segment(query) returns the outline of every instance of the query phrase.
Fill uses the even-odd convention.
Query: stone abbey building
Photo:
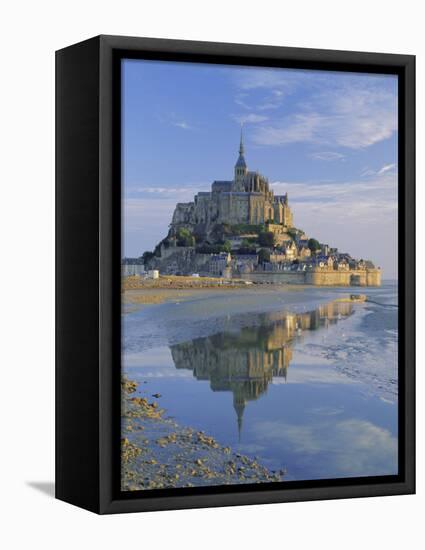
[[[241,278],[256,283],[273,282],[327,286],[380,286],[382,272],[369,261],[357,260],[346,253],[339,253],[337,249],[308,237],[303,230],[294,226],[293,215],[288,202],[288,195],[275,195],[266,177],[255,171],[249,171],[245,160],[243,140],[241,135],[239,155],[234,168],[234,176],[232,180],[212,182],[211,191],[197,193],[191,202],[176,204],[167,236],[156,246],[154,252],[146,251],[142,256],[144,268],[148,270],[159,270],[160,274],[177,275],[196,275],[230,278]]]
[[[248,170],[244,155],[244,147],[241,133],[239,155],[234,170],[234,179],[226,181],[213,181],[210,192],[199,192],[194,198],[193,202],[177,203],[173,216],[171,226],[171,235],[176,234],[179,228],[184,227],[198,234],[207,235],[216,224],[245,224],[256,225],[268,223],[280,224],[288,228],[293,227],[293,219],[291,210],[288,204],[288,195],[276,196],[270,188],[267,178],[255,171]]]

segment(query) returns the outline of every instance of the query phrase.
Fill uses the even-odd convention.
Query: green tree
[[[241,243],[240,247],[245,249],[252,248],[253,248],[253,244],[247,239],[243,239]]]
[[[263,232],[259,234],[258,243],[259,241],[260,246],[266,247],[273,248],[275,244],[275,236],[273,232]]]
[[[223,245],[223,251],[229,253],[231,252],[231,245],[230,241],[226,240]]]
[[[295,228],[289,228],[287,231],[292,240],[295,240],[297,233],[297,229]]]
[[[177,246],[189,247],[195,245],[195,239],[190,230],[186,228],[179,228],[177,232]]]
[[[320,249],[320,244],[316,239],[312,238],[311,237],[308,241],[308,247],[311,251],[313,253]]]
[[[263,248],[261,249],[260,250],[258,254],[259,262],[260,263],[269,262],[270,260],[270,251],[264,248]]]
[[[231,227],[231,234],[236,235],[240,235],[246,233],[259,233],[263,231],[265,231],[265,225],[263,224],[258,225],[250,224],[235,224],[229,227]]]
[[[154,257],[154,253],[150,251],[145,251],[142,256],[142,260],[144,265],[148,264],[150,260]]]
[[[226,244],[213,244],[205,243],[196,247],[196,252],[200,254],[218,254],[222,252],[227,252],[225,245]]]

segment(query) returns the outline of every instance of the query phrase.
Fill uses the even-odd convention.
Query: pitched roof
[[[244,154],[240,154],[237,161],[235,166],[237,167],[241,167],[246,168],[247,166],[245,159],[243,155]]]
[[[214,181],[212,185],[212,190],[215,191],[230,191],[232,187],[233,182],[231,181],[217,180],[219,181]]]

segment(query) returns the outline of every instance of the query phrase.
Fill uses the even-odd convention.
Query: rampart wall
[[[289,272],[258,272],[242,274],[238,277],[257,283],[271,283],[278,284],[282,283],[295,284],[302,284],[318,286],[381,286],[381,271],[377,269],[363,270],[338,271],[330,269],[312,269],[314,270]]]

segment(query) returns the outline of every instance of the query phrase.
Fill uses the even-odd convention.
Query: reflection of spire
[[[295,313],[280,311],[262,315],[260,325],[241,328],[237,331],[231,330],[231,326],[224,332],[171,346],[172,358],[177,369],[191,369],[198,380],[210,381],[211,390],[215,392],[233,392],[233,406],[236,414],[238,430],[240,440],[242,434],[244,409],[247,403],[258,399],[266,393],[268,386],[274,377],[280,377],[286,381],[292,359],[293,346],[299,339],[298,331],[302,331],[302,335],[306,336],[308,332],[325,327],[325,322],[338,323],[340,313],[342,318],[353,314],[353,305],[349,303],[333,302],[326,306],[321,306],[318,310]],[[228,325],[232,325],[232,316],[229,321]]]
[[[245,400],[242,396],[238,396],[235,392],[234,394],[233,403],[237,416],[238,431],[238,435],[239,443],[241,440],[241,436],[243,420],[243,415],[245,407]]]

